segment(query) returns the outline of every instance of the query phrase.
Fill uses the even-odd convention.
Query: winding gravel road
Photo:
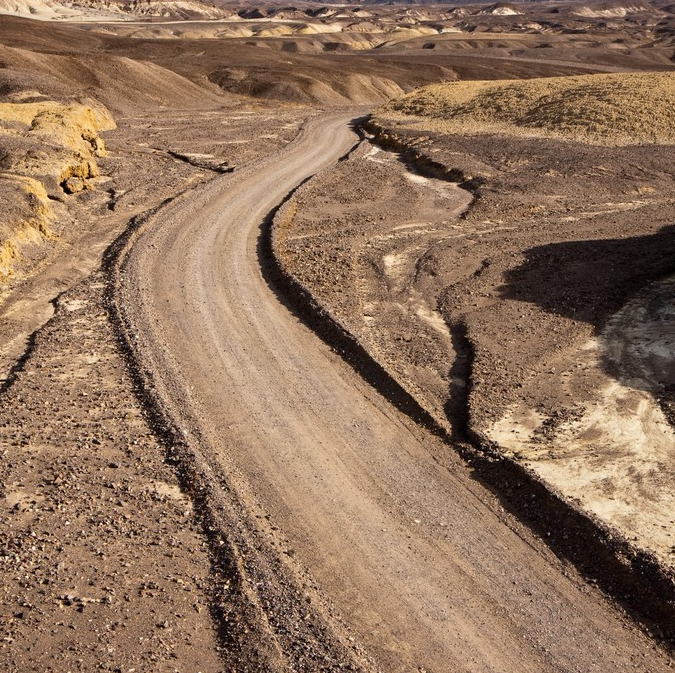
[[[352,634],[374,661],[372,668],[393,673],[406,671],[523,673],[669,670],[666,657],[596,590],[585,585],[542,544],[501,509],[498,499],[476,481],[448,447],[415,425],[370,388],[284,306],[262,277],[257,249],[261,222],[295,185],[341,157],[357,140],[345,114],[313,119],[294,142],[275,156],[216,180],[163,208],[144,228],[124,256],[117,296],[132,331],[138,359],[148,371],[162,405],[183,430],[189,445],[198,443],[209,467],[258,527],[247,534],[284,560],[307,570],[320,594],[341,613],[331,628]],[[275,635],[278,670],[296,671],[297,661],[286,657],[287,639]]]

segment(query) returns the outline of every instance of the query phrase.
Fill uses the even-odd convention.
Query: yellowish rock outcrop
[[[0,103],[0,145],[7,149],[4,159],[0,160],[0,168],[8,172],[34,177],[44,182],[49,194],[59,189],[68,178],[75,176],[84,180],[97,175],[98,171],[95,159],[105,155],[105,145],[98,132],[115,128],[115,124],[109,112],[103,106],[77,103],[63,104],[52,101],[34,103]]]
[[[0,209],[2,213],[0,220],[0,283],[6,282],[12,274],[13,267],[19,257],[21,248],[26,245],[41,243],[53,237],[49,224],[54,220],[54,214],[49,202],[47,193],[41,182],[30,177],[7,173],[0,173]]]
[[[65,195],[89,188],[87,180],[98,175],[97,158],[105,155],[105,145],[98,132],[115,128],[115,123],[107,109],[95,103],[61,103],[53,101],[18,103],[0,103],[0,284],[4,284],[12,275],[23,253],[29,246],[39,258],[38,248],[54,237],[49,227],[55,216],[48,197],[61,198]]]

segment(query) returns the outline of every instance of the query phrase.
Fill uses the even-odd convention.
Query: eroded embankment
[[[620,532],[584,509],[547,483],[529,467],[502,452],[499,447],[474,427],[468,403],[472,385],[471,370],[475,345],[467,335],[466,325],[459,320],[453,327],[453,337],[468,355],[466,366],[468,371],[461,422],[452,424],[454,431],[465,431],[465,437],[451,436],[446,426],[439,422],[423,401],[398,379],[332,312],[294,273],[280,252],[280,241],[296,213],[297,204],[292,198],[279,209],[270,223],[261,243],[263,266],[267,267],[268,279],[283,291],[287,302],[366,379],[409,415],[453,444],[476,470],[481,479],[498,491],[507,506],[538,532],[558,555],[571,560],[592,580],[646,625],[655,636],[671,642],[675,634],[672,626],[675,615],[675,587],[672,574],[660,564],[656,556],[635,546]],[[459,181],[479,199],[485,178],[443,164],[428,155],[419,147],[409,145],[393,131],[379,127],[371,120],[364,125],[367,132],[374,135],[373,142],[401,153],[403,157],[417,172],[452,181]]]
[[[59,233],[51,228],[57,219],[53,203],[65,201],[66,196],[92,188],[91,180],[100,174],[96,159],[105,155],[105,144],[98,133],[115,128],[115,123],[107,109],[93,101],[85,103],[74,102],[66,104],[53,101],[44,101],[35,103],[0,103],[0,144],[3,154],[0,164],[0,201],[4,215],[0,224],[0,288],[15,273],[22,259],[29,251],[37,261],[46,255],[46,244]],[[59,214],[64,220],[65,210],[62,205]]]
[[[297,206],[292,200],[295,189],[281,205],[270,214],[265,223],[259,243],[259,256],[263,273],[270,284],[282,291],[287,307],[306,321],[316,333],[332,347],[367,381],[386,396],[396,407],[435,434],[449,439],[451,430],[418,402],[414,395],[391,374],[383,364],[371,356],[363,343],[332,315],[331,311],[319,301],[307,286],[297,279],[285,262],[282,255],[277,254],[282,229],[292,220]]]

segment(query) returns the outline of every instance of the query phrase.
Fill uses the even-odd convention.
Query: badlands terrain
[[[550,2],[440,5],[407,3],[256,5],[241,2],[0,0],[0,573],[0,669],[10,671],[476,671],[664,671],[672,669],[675,607],[675,534],[673,361],[675,8],[666,2]]]

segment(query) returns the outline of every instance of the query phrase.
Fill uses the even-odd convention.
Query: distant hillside
[[[582,17],[593,18],[622,18],[630,14],[649,13],[653,13],[657,11],[654,7],[647,3],[639,0],[616,0],[612,2],[591,3],[586,5],[575,6],[572,13]]]
[[[487,14],[501,16],[514,16],[523,14],[523,11],[519,9],[514,5],[506,2],[499,2],[477,12],[480,14]]]
[[[389,121],[412,117],[407,121],[417,126],[450,133],[498,133],[557,136],[589,142],[613,144],[648,143],[675,143],[675,73],[637,73],[633,74],[604,74],[516,81],[509,80],[491,81],[452,82],[424,87],[390,103],[380,110],[379,116]]]
[[[187,19],[221,19],[230,17],[235,12],[198,0],[79,0],[75,2],[67,0],[0,0],[0,14],[8,14],[46,20],[92,20],[98,18],[102,20],[123,20],[138,17],[160,17],[174,20]]]

